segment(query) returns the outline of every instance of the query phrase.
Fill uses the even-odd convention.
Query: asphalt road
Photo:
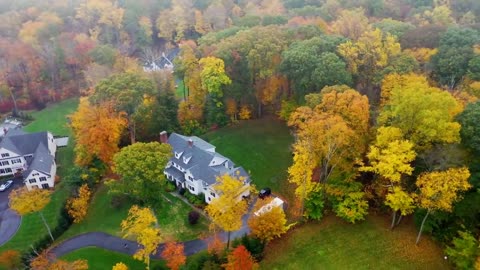
[[[14,185],[7,190],[0,193],[0,246],[4,244],[10,240],[15,234],[20,226],[21,222],[21,216],[17,215],[13,210],[9,209],[8,203],[9,201],[8,196],[12,190],[19,187],[24,184],[20,180],[15,180]]]

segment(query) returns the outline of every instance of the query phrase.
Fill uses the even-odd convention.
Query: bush
[[[197,224],[198,221],[200,217],[200,215],[197,211],[193,210],[189,212],[188,217],[189,224],[193,225]]]
[[[167,192],[173,192],[176,188],[175,184],[172,182],[167,180],[167,184],[166,184],[164,189],[166,193]]]
[[[263,258],[263,253],[265,245],[261,240],[257,238],[251,237],[245,234],[244,236],[240,238],[233,241],[233,246],[234,248],[240,245],[243,245],[251,254],[255,259],[258,262],[262,260]]]
[[[205,195],[202,193],[198,195],[191,194],[190,192],[185,192],[184,197],[192,204],[197,207],[202,208],[206,205],[205,199]]]

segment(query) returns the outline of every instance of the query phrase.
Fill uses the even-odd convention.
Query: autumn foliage
[[[87,270],[89,269],[87,260],[76,260],[72,262],[57,259],[46,250],[30,261],[30,265],[31,269],[36,270],[67,270],[65,269],[74,270]]]
[[[166,243],[164,249],[161,254],[163,258],[167,261],[167,266],[172,270],[176,270],[180,269],[180,267],[186,263],[186,257],[184,253],[184,245],[181,243],[176,243],[171,241]]]
[[[286,216],[282,208],[277,206],[272,206],[270,211],[264,211],[258,215],[255,212],[262,208],[264,206],[271,202],[271,200],[258,200],[253,209],[253,214],[251,214],[248,223],[252,233],[255,237],[267,242],[275,238],[279,237],[287,231],[288,227],[286,224],[287,223]]]
[[[227,258],[228,262],[222,266],[224,266],[226,270],[249,270],[258,269],[258,265],[248,250],[242,245],[240,245],[234,249],[228,256]]]
[[[21,261],[20,253],[18,251],[14,250],[7,250],[1,253],[0,254],[0,267],[4,267],[7,269],[20,269],[22,264]]]
[[[87,213],[88,209],[88,203],[90,199],[91,195],[91,191],[89,189],[87,184],[83,184],[78,190],[78,196],[74,198],[69,199],[67,202],[67,208],[69,215],[73,218],[73,222],[76,223],[80,223],[85,217]]]

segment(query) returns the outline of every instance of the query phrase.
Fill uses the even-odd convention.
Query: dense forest
[[[456,266],[466,270],[479,265],[480,193],[480,101],[480,0],[136,0],[0,1],[0,94],[0,113],[44,108],[47,104],[81,95],[80,107],[72,119],[72,127],[76,136],[76,163],[85,167],[97,159],[109,165],[120,145],[157,139],[161,130],[198,134],[243,120],[277,115],[290,126],[296,140],[292,147],[293,163],[288,172],[303,216],[312,219],[321,219],[326,209],[352,223],[362,220],[370,208],[392,215],[392,230],[406,215],[413,215],[420,230],[429,233],[446,247]],[[169,65],[151,69],[166,55],[176,56]]]

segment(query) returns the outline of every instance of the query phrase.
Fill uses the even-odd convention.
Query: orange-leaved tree
[[[88,203],[90,199],[91,195],[91,192],[87,184],[83,184],[78,190],[78,196],[74,198],[69,199],[67,202],[67,210],[69,215],[73,218],[73,222],[76,223],[80,223],[85,217],[87,213],[88,209]]]
[[[7,250],[1,253],[0,254],[0,268],[4,267],[7,269],[22,269],[22,264],[20,254],[18,251],[14,250]]]
[[[265,242],[267,242],[275,238],[275,237],[279,237],[283,234],[288,230],[286,216],[283,210],[280,206],[270,206],[272,199],[268,200],[259,200],[257,201],[249,218],[248,223],[249,226],[253,235],[258,238]]]
[[[47,250],[45,250],[36,257],[31,260],[30,264],[30,268],[36,270],[63,270],[67,269],[72,270],[88,270],[88,262],[85,260],[76,260],[72,262],[65,261],[56,259],[53,255],[49,254]]]
[[[228,259],[227,263],[222,266],[224,266],[226,270],[247,270],[258,269],[258,265],[248,250],[242,245],[240,245],[234,249],[228,256],[227,259]]]
[[[134,204],[130,209],[127,218],[121,222],[121,226],[124,239],[131,236],[135,237],[136,241],[142,246],[133,256],[136,260],[141,260],[147,264],[147,269],[149,269],[150,263],[150,255],[156,253],[157,247],[161,240],[160,229],[155,225],[158,224],[157,220],[151,209],[147,207],[142,208]]]
[[[186,257],[184,253],[184,245],[181,243],[176,243],[172,241],[168,241],[165,245],[164,249],[161,254],[163,258],[167,261],[167,266],[172,270],[176,270],[180,269],[180,267],[186,263]]]
[[[111,161],[114,154],[119,151],[118,145],[122,134],[127,125],[127,121],[123,113],[115,112],[113,105],[108,101],[100,105],[91,105],[87,98],[82,98],[77,111],[71,115],[71,126],[76,139],[76,144],[75,148],[76,154],[76,164],[81,165],[87,165],[96,157],[108,165]]]
[[[51,191],[44,189],[33,189],[30,191],[25,187],[23,187],[12,191],[9,196],[10,202],[10,207],[20,215],[23,216],[34,212],[38,212],[47,230],[53,242],[54,238],[42,212],[44,208],[50,201]]]

